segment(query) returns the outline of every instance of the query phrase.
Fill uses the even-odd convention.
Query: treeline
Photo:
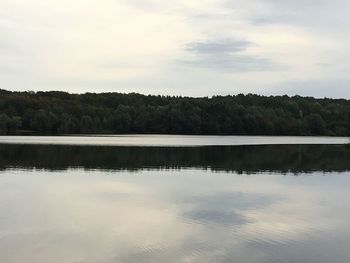
[[[0,89],[0,134],[9,134],[30,132],[44,134],[72,134],[111,133],[115,134],[130,133],[191,134],[253,135],[311,135],[350,136],[350,101],[343,99],[318,99],[307,97],[272,96],[268,97],[250,94],[246,95],[204,97],[198,98],[167,96],[147,96],[138,94],[100,93],[71,94],[57,91],[43,92],[12,92]]]

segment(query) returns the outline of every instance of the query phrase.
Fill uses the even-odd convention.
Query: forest
[[[350,101],[345,99],[318,99],[310,97],[292,96],[265,96],[249,94],[192,98],[192,97],[143,95],[135,93],[126,94],[118,93],[96,93],[74,94],[58,91],[36,92],[31,91],[21,92],[14,92],[0,89],[0,134],[41,134],[45,135],[66,134],[187,134],[214,135],[261,135],[350,136]]]

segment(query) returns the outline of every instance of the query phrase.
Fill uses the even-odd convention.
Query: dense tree
[[[147,96],[134,93],[127,94],[113,93],[100,93],[71,94],[64,92],[53,91],[47,92],[12,92],[0,89],[0,133],[5,134],[29,132],[44,134],[95,133],[154,133],[187,134],[260,135],[309,135],[350,136],[350,101],[342,99],[317,99],[309,97],[272,96],[268,97],[250,94],[246,95],[240,94],[233,96],[218,96],[198,98],[162,96]]]
[[[326,129],[326,124],[325,122],[319,114],[317,114],[313,113],[305,117],[305,126],[306,124],[305,130],[311,135],[324,134]]]
[[[0,134],[2,135],[15,132],[20,128],[22,121],[21,123],[21,118],[17,116],[10,117],[6,114],[2,113],[4,114],[0,114]]]

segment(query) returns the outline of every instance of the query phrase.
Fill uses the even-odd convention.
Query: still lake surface
[[[271,137],[151,136],[75,137],[0,137],[0,262],[66,262],[70,263],[111,262],[228,262],[251,263],[327,263],[331,262],[344,263],[350,262],[350,151],[347,138]]]
[[[223,146],[246,145],[260,145],[283,144],[345,144],[350,143],[350,139],[346,137],[318,137],[296,136],[207,136],[185,135],[117,135],[113,136],[109,135],[101,135],[99,136],[0,136],[0,143],[15,144],[36,144],[81,145],[93,145],[116,146]]]

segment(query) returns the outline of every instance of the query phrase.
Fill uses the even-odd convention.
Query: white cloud
[[[107,0],[102,2],[95,0],[60,1],[56,0],[3,0],[0,4],[0,79],[3,88],[14,90],[37,90],[56,89],[76,92],[97,91],[135,92],[160,94],[193,95],[197,96],[243,92],[267,93],[275,87],[288,82],[314,81],[320,78],[330,81],[337,79],[345,79],[343,75],[348,71],[348,41],[347,27],[350,23],[344,8],[349,5],[345,0],[327,1],[284,1],[266,0],[262,1],[224,0],[179,0],[168,2],[157,0]],[[196,52],[194,48],[206,43],[212,46],[219,42],[218,48],[228,52],[210,53]],[[223,47],[222,40],[230,40]],[[248,44],[238,47],[236,42]],[[312,95],[316,95],[313,88]]]

